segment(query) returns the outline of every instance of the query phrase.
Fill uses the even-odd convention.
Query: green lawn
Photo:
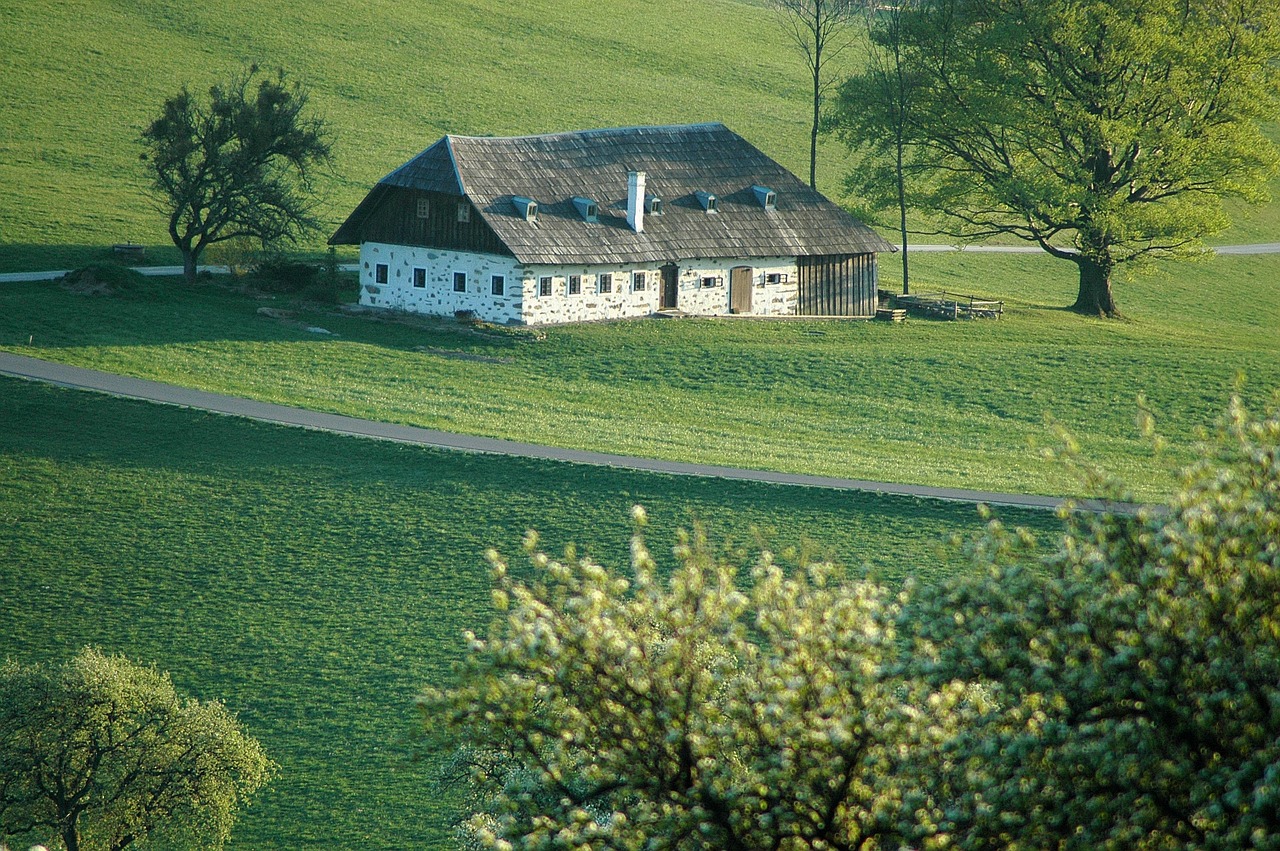
[[[0,102],[0,244],[0,272],[23,268],[59,268],[56,249],[43,264],[41,248],[74,243],[92,247],[127,241],[162,247],[169,242],[162,220],[147,200],[138,137],[164,100],[186,82],[197,92],[250,62],[283,67],[311,88],[313,108],[333,127],[335,160],[320,186],[325,197],[324,216],[335,229],[375,182],[445,133],[515,135],[610,126],[723,121],[798,173],[808,173],[808,132],[804,65],[766,9],[736,0],[531,0],[436,0],[432,3],[280,0],[267,4],[237,0],[208,4],[176,4],[162,0],[71,0],[61,4],[9,4],[0,20],[0,75],[6,83]],[[826,144],[822,181],[831,190],[840,182],[839,147]]]
[[[1280,356],[1274,338],[1280,311],[1280,256],[1218,258],[1201,264],[1160,267],[1149,276],[1116,283],[1126,321],[1089,320],[1057,308],[1074,292],[1073,266],[1038,255],[921,254],[915,262],[918,284],[1005,298],[1009,310],[1003,320],[955,323],[914,320],[898,325],[860,321],[656,320],[555,327],[540,342],[522,335],[489,337],[466,334],[449,320],[417,327],[317,312],[290,325],[256,314],[265,303],[212,284],[191,289],[175,284],[157,301],[85,298],[48,283],[0,287],[0,348],[131,375],[321,410],[494,437],[661,458],[892,481],[1050,494],[1072,494],[1079,483],[1062,469],[1042,462],[1035,447],[1054,439],[1044,420],[1049,415],[1077,434],[1089,456],[1130,480],[1147,499],[1167,493],[1174,482],[1166,464],[1156,462],[1134,426],[1137,396],[1145,393],[1168,436],[1185,445],[1224,408],[1237,372],[1247,375],[1246,396],[1256,400],[1280,385]],[[303,329],[317,324],[337,334],[322,338]],[[886,286],[896,270],[886,263]]]
[[[980,525],[972,506],[860,494],[695,479],[436,451],[291,429],[0,378],[0,658],[54,659],[88,642],[170,670],[178,687],[203,698],[223,698],[282,766],[282,773],[240,821],[234,848],[439,848],[447,837],[446,802],[432,785],[435,761],[415,759],[413,697],[425,683],[442,683],[461,647],[460,632],[488,621],[488,577],[482,554],[490,545],[516,557],[524,529],[537,527],[553,552],[570,543],[612,565],[626,563],[629,506],[639,501],[650,509],[654,552],[669,554],[675,527],[699,519],[718,538],[752,549],[756,529],[777,548],[803,547],[893,582],[912,574],[926,580],[963,568],[958,556],[940,545],[949,534]],[[1048,513],[1006,511],[1004,517],[1047,533],[1054,523]]]
[[[322,216],[334,230],[376,181],[446,133],[512,135],[625,125],[722,121],[799,175],[808,173],[808,92],[804,65],[770,12],[757,0],[529,0],[519,3],[485,0],[278,1],[266,4],[238,0],[201,4],[176,4],[165,0],[69,0],[63,3],[12,3],[0,17],[0,73],[6,88],[0,103],[0,272],[77,267],[126,240],[147,245],[149,263],[177,262],[162,219],[148,199],[138,137],[164,100],[186,83],[197,93],[248,63],[285,68],[312,89],[312,105],[331,125],[335,142],[333,167],[320,181]],[[1240,222],[1217,242],[1273,241],[1280,237],[1280,202],[1254,210],[1233,207]],[[850,159],[838,143],[824,139],[819,162],[818,188],[838,199]],[[304,247],[317,249],[328,232]]]

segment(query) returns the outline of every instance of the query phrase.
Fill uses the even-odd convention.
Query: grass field
[[[377,180],[446,133],[509,135],[640,124],[722,121],[798,174],[808,173],[808,97],[804,66],[763,3],[734,0],[532,0],[516,4],[492,0],[403,0],[255,3],[237,0],[208,4],[177,4],[164,0],[70,0],[64,3],[8,4],[0,18],[0,74],[6,82],[0,112],[0,272],[77,267],[115,242],[147,244],[149,261],[168,265],[176,260],[159,215],[148,200],[138,137],[165,99],[186,83],[197,93],[248,63],[284,68],[311,88],[313,108],[332,125],[335,157],[330,173],[320,181],[324,217],[334,229]],[[1218,240],[1220,244],[1280,239],[1280,202],[1255,210],[1235,208],[1240,222]],[[819,188],[837,198],[850,159],[836,142],[826,141],[820,155]]]
[[[1039,255],[919,255],[915,273],[920,283],[1005,298],[1009,312],[998,322],[947,323],[916,320],[903,323],[705,320],[620,322],[550,328],[542,342],[527,336],[478,337],[447,321],[416,327],[323,313],[304,314],[295,325],[257,315],[262,302],[217,285],[169,287],[157,302],[86,298],[49,283],[0,287],[0,348],[79,365],[309,408],[467,433],[610,452],[827,475],[1034,493],[1071,494],[1079,483],[1061,468],[1041,461],[1036,447],[1054,439],[1044,420],[1049,415],[1078,435],[1088,456],[1130,480],[1146,499],[1168,492],[1174,480],[1134,427],[1137,396],[1145,393],[1170,439],[1185,445],[1224,408],[1237,372],[1247,376],[1246,396],[1256,400],[1280,385],[1280,358],[1275,333],[1280,312],[1280,256],[1230,257],[1155,272],[1116,286],[1127,321],[1091,321],[1057,308],[1073,292],[1072,266]],[[322,338],[303,330],[316,324],[336,333]],[[1231,292],[1229,299],[1206,298],[1213,291]]]
[[[926,580],[963,568],[957,556],[940,546],[948,533],[979,526],[973,507],[919,500],[653,475],[428,450],[340,437],[0,379],[0,658],[55,659],[88,642],[169,669],[178,687],[203,698],[222,697],[283,767],[279,778],[242,818],[233,847],[263,849],[441,847],[448,804],[432,786],[434,760],[415,761],[413,697],[425,683],[441,683],[461,647],[460,632],[487,622],[489,584],[482,553],[490,545],[516,557],[524,529],[537,527],[553,552],[572,542],[608,564],[626,564],[629,507],[638,501],[650,508],[654,552],[669,553],[675,527],[699,519],[717,537],[752,549],[755,529],[778,547],[802,546],[893,582],[912,574]],[[1008,511],[1003,516],[1046,532],[1054,524],[1049,514]]]
[[[331,173],[321,182],[327,217],[335,228],[377,180],[446,133],[511,135],[625,125],[723,121],[799,173],[808,173],[805,69],[765,8],[735,0],[533,0],[516,4],[490,0],[378,1],[339,0],[321,5],[295,0],[262,4],[239,0],[201,5],[152,0],[123,4],[100,0],[72,0],[64,4],[11,4],[0,18],[0,72],[7,84],[0,104],[0,184],[7,198],[0,210],[0,238],[15,259],[33,256],[15,246],[106,245],[129,240],[160,247],[169,241],[146,197],[138,136],[164,100],[186,82],[197,92],[250,62],[285,68],[312,89],[312,107],[332,125],[335,157]],[[838,148],[831,144],[824,159],[823,182],[831,189],[839,184]]]

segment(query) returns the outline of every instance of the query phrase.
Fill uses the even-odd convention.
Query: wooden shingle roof
[[[466,195],[500,239],[521,263],[628,263],[698,258],[744,258],[866,253],[895,250],[893,246],[724,125],[712,124],[623,128],[520,137],[446,136],[382,180],[379,185]],[[626,221],[627,179],[632,170],[646,173],[646,192],[662,199],[663,215],[646,215],[639,234]],[[535,199],[539,207],[536,221],[527,221],[517,211],[513,196]],[[331,241],[357,227],[362,211],[376,202],[377,187]],[[586,222],[574,198],[592,199],[598,207],[598,221]],[[766,186],[776,193],[775,209],[765,210],[752,186]],[[697,193],[717,195],[719,213],[706,213]]]

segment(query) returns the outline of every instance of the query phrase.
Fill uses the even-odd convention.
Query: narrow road
[[[1063,504],[1062,498],[859,480],[668,461],[546,446],[379,422],[256,401],[46,361],[0,351],[0,374],[117,396],[174,405],[277,424],[321,430],[334,433],[462,451],[551,460],[642,471],[843,490],[849,490],[1012,507],[1052,510]],[[1138,506],[1082,499],[1076,506],[1082,510],[1132,514]]]

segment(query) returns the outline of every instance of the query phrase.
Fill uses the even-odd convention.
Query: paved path
[[[538,445],[379,422],[256,401],[51,362],[0,351],[0,374],[126,397],[336,433],[454,450],[552,460],[653,472],[834,489],[862,491],[964,502],[1038,509],[1057,509],[1064,500],[1052,497],[901,484],[676,462]],[[1110,505],[1088,500],[1079,502],[1080,509],[1134,513],[1135,505]]]
[[[975,245],[959,246],[947,244],[908,244],[908,251],[912,253],[959,251],[985,253],[1043,253],[1042,248],[1034,245]],[[58,280],[66,274],[68,270],[51,270],[48,271],[0,273],[0,283],[32,282]],[[1218,254],[1232,255],[1280,253],[1280,242],[1241,245],[1219,246],[1210,249]],[[177,276],[183,273],[182,266],[139,266],[134,269],[146,276]],[[227,266],[199,266],[199,271],[217,274],[228,274]],[[358,271],[358,264],[343,264],[338,267],[343,272]]]

